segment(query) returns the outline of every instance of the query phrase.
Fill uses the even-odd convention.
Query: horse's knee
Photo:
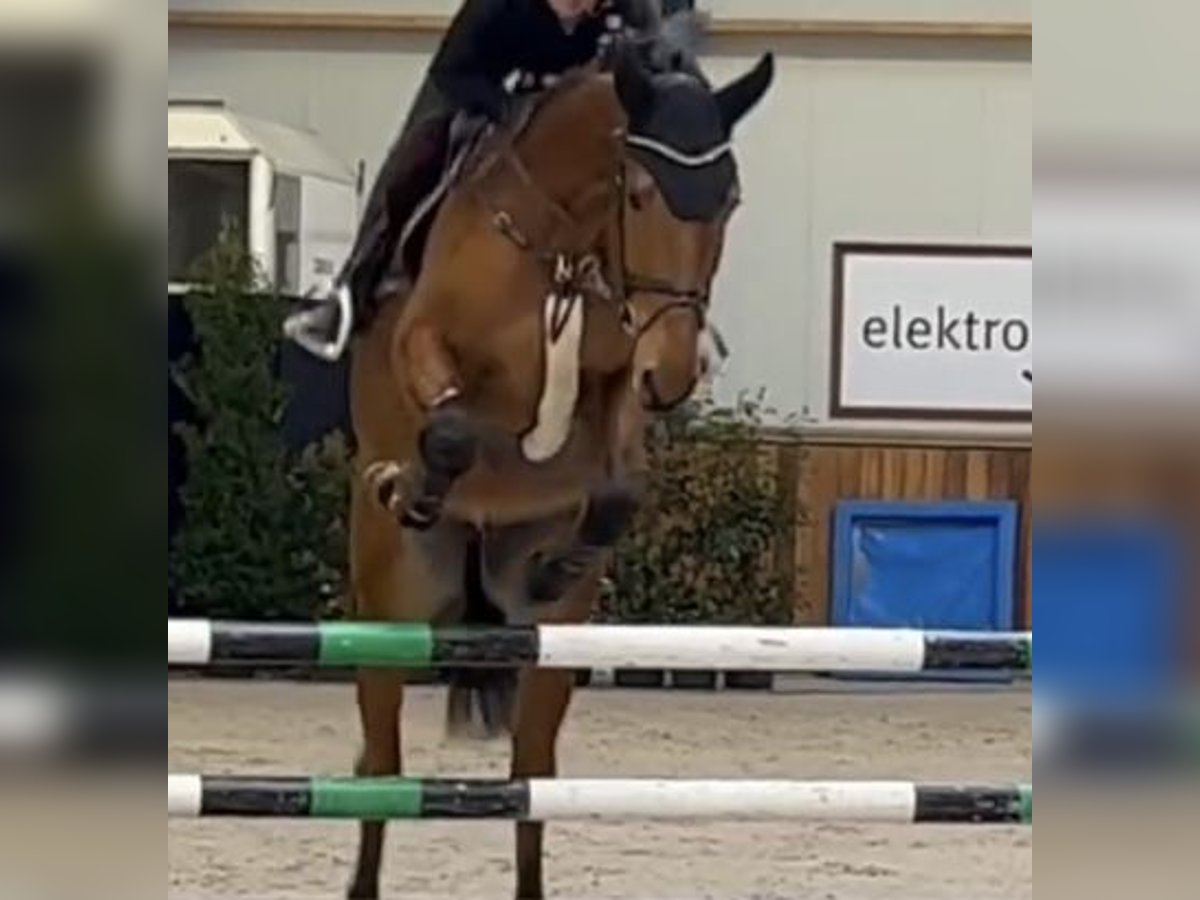
[[[478,450],[478,437],[469,416],[460,408],[450,404],[433,412],[419,439],[419,451],[423,465],[423,479],[418,494],[407,506],[401,516],[401,523],[406,527],[423,531],[433,527],[440,518],[442,506],[454,484],[474,463]]]

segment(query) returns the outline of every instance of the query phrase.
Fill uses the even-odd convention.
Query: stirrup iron
[[[353,305],[349,286],[342,284],[333,293],[332,300],[322,301],[336,304],[339,316],[336,335],[332,342],[322,341],[314,338],[304,330],[305,318],[315,312],[300,313],[288,318],[284,324],[285,336],[313,355],[328,362],[336,362],[343,354],[348,344],[353,324]]]

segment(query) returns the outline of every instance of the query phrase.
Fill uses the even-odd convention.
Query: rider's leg
[[[383,275],[391,263],[401,231],[409,215],[422,198],[423,185],[429,181],[428,170],[440,166],[439,147],[444,148],[444,134],[447,124],[444,105],[434,90],[423,88],[398,138],[392,144],[370,192],[352,249],[328,296],[321,298],[317,305],[289,317],[284,327],[287,336],[318,356],[331,360],[340,357],[351,331],[366,327],[376,310],[376,290]]]
[[[361,279],[354,279],[354,273],[362,271],[365,263],[383,252],[389,228],[387,196],[401,176],[407,144],[407,133],[401,133],[391,146],[369,194],[350,253],[334,282],[332,291],[314,306],[291,315],[284,324],[285,334],[316,355],[331,360],[340,356],[345,344],[344,338],[355,324],[361,325],[362,286]]]
[[[394,177],[403,148],[398,140],[390,150],[363,215],[347,262],[335,280],[329,293],[317,299],[317,303],[288,317],[284,324],[285,335],[315,355],[333,361],[341,356],[353,327],[360,327],[368,317],[364,304],[367,294],[361,272],[376,268],[369,262],[388,252],[390,224],[386,206],[376,201],[375,194],[385,194]]]

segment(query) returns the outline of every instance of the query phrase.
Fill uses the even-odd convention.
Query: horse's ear
[[[720,90],[716,96],[722,119],[727,129],[731,132],[737,124],[762,98],[773,82],[774,72],[774,58],[772,53],[766,53],[752,70]]]
[[[614,82],[618,97],[631,123],[644,121],[649,115],[654,105],[654,88],[650,74],[644,66],[636,49],[627,43],[618,50],[614,67]]]

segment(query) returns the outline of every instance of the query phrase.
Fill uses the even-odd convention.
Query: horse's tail
[[[451,737],[495,738],[510,732],[517,684],[517,671],[511,668],[461,668],[445,670],[449,685],[446,721],[447,734]],[[479,540],[472,540],[467,549],[464,574],[465,606],[463,625],[504,625],[504,614],[490,602],[485,590],[482,567],[482,548]]]

